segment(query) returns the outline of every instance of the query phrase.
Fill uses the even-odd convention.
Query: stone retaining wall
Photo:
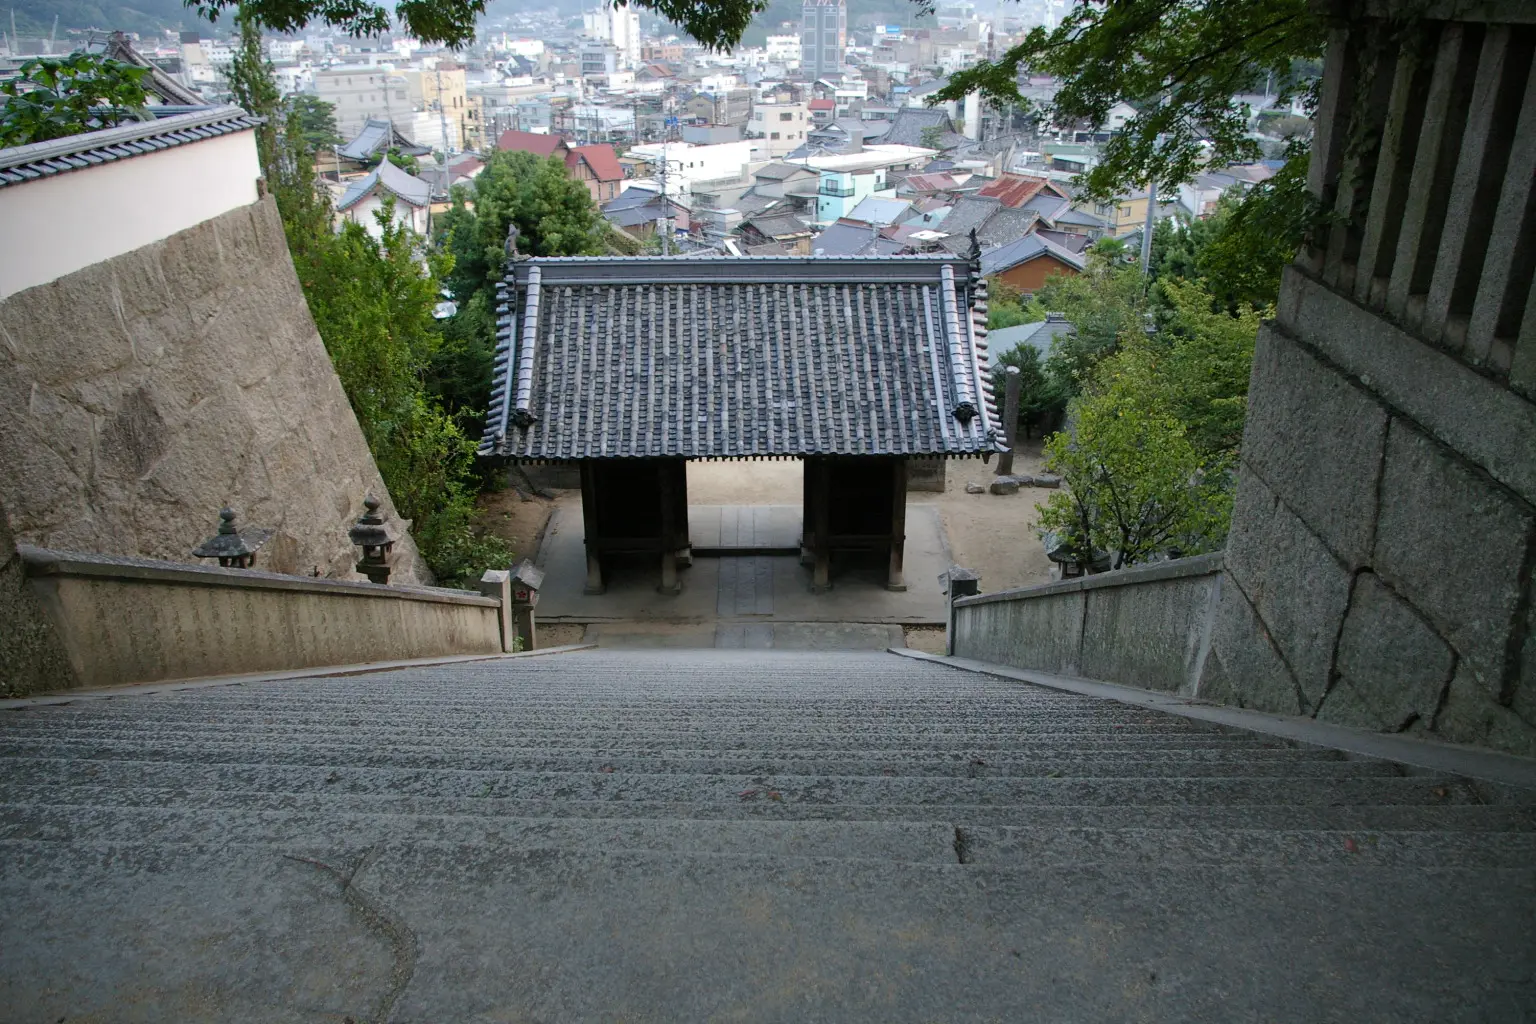
[[[26,606],[27,644],[0,643],[0,654],[13,644],[28,660],[0,664],[0,694],[16,697],[39,691],[453,655],[502,653],[504,647],[500,601],[464,591],[288,576],[273,573],[184,565],[143,559],[74,554],[24,547],[0,577],[0,603]]]
[[[346,535],[371,490],[393,516],[393,506],[307,308],[271,198],[227,212],[158,241],[0,300],[0,502],[15,540],[43,547],[192,562],[191,550],[217,528],[220,507],[234,506],[241,524],[275,531],[258,556],[258,568],[352,579],[356,553]],[[397,519],[402,535],[395,548],[397,582],[432,582],[414,544]],[[16,253],[49,240],[17,238]]]
[[[1162,691],[1195,694],[1209,645],[1211,613],[1221,589],[1222,555],[1216,554],[956,600],[952,633],[953,655],[1015,667],[1117,682]]]

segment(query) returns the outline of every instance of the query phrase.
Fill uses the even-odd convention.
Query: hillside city
[[[549,1022],[1531,1022],[1536,1014],[1536,3],[1515,0],[16,0],[0,13],[0,905],[0,1021]]]
[[[1020,73],[1019,91],[1036,109],[1000,108],[973,95],[962,101],[930,102],[952,73],[1003,51],[1037,25],[1052,29],[1068,7],[1063,0],[1029,0],[984,11],[966,0],[939,6],[920,28],[900,9],[850,19],[845,3],[803,3],[800,20],[769,26],[764,44],[717,53],[693,42],[666,22],[632,7],[599,7],[569,18],[552,7],[487,18],[472,45],[456,50],[425,46],[403,35],[361,40],[328,32],[263,39],[281,93],[312,97],[329,106],[340,141],[314,156],[340,216],[371,226],[382,195],[393,196],[396,218],[423,233],[448,204],[453,186],[473,181],[489,152],[513,150],[561,158],[617,230],[656,249],[658,232],[668,236],[668,251],[731,254],[883,255],[967,250],[974,230],[992,274],[1029,293],[1049,276],[1081,273],[1087,247],[1101,238],[1120,239],[1134,256],[1147,224],[1166,218],[1202,219],[1229,193],[1241,194],[1279,169],[1287,140],[1308,128],[1301,92],[1279,105],[1273,94],[1235,95],[1270,160],[1234,166],[1209,166],[1173,194],[1150,199],[1145,189],[1091,202],[1076,200],[1073,179],[1096,164],[1098,148],[1134,110],[1121,102],[1102,125],[1049,123],[1040,116],[1058,88],[1054,78]],[[229,100],[228,72],[239,44],[227,22],[198,31],[126,37],[142,58],[208,103]],[[27,55],[64,47],[65,40],[7,38],[0,77]],[[389,148],[413,157],[416,173],[372,181],[368,169]]]

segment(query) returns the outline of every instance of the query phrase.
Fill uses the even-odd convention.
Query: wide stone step
[[[345,766],[287,766],[256,764],[170,764],[136,761],[89,761],[11,758],[6,765],[5,792],[43,784],[127,786],[306,793],[392,793],[450,797],[514,796],[525,799],[583,799],[733,802],[745,791],[773,790],[783,802],[799,804],[844,803],[988,804],[993,803],[1154,804],[1208,803],[1316,804],[1347,803],[1438,803],[1477,799],[1467,789],[1430,776],[1298,779],[1286,777],[1040,778],[904,778],[900,776],[809,776],[766,774],[681,775],[633,772],[531,772],[443,769],[360,768]]]
[[[1181,864],[1220,864],[1266,866],[1308,863],[1357,864],[1364,867],[1518,868],[1536,863],[1536,832],[1382,831],[1367,829],[1274,829],[1027,827],[971,827],[961,824],[958,839],[962,862],[1007,865],[1069,866],[1090,863],[1132,862],[1170,866]]]
[[[975,826],[1305,829],[1536,831],[1536,807],[1443,801],[1430,805],[1168,804],[1142,806],[1049,804],[951,804],[940,809],[930,804],[790,804],[773,798],[769,789],[745,791],[732,803],[638,800],[526,799],[499,797],[433,797],[398,794],[276,793],[245,790],[188,791],[162,788],[40,785],[21,788],[0,786],[0,805],[13,812],[70,813],[77,808],[148,808],[153,810],[286,812],[325,815],[349,814],[502,818],[610,819],[614,818],[742,820],[932,821],[937,814]]]
[[[1200,758],[1180,750],[1085,755],[1060,749],[1024,758],[1012,752],[957,752],[943,759],[904,752],[853,752],[831,756],[791,756],[766,752],[753,758],[719,754],[634,756],[597,751],[561,754],[553,751],[518,754],[491,747],[457,744],[449,748],[422,746],[411,749],[371,743],[317,744],[234,742],[147,743],[131,740],[13,741],[0,748],[0,771],[15,762],[41,759],[85,763],[125,761],[166,765],[258,765],[441,770],[445,769],[527,773],[699,775],[704,776],[882,776],[972,778],[1039,777],[1107,778],[1286,777],[1299,779],[1397,776],[1401,771],[1391,763],[1369,760],[1239,757],[1238,752],[1218,751],[1220,758]]]
[[[508,850],[650,850],[692,855],[722,854],[957,863],[955,826],[947,822],[791,821],[758,820],[534,819],[378,814],[331,814],[221,810],[190,811],[146,808],[30,809],[0,808],[0,840],[85,844],[115,842],[155,845],[325,846],[365,847],[384,842],[423,842],[488,846]]]
[[[1034,866],[1116,863],[1293,865],[1303,863],[1333,863],[1378,866],[1523,868],[1536,860],[1536,833],[1303,829],[996,827],[941,821],[911,822],[655,819],[571,819],[140,808],[6,808],[0,808],[0,840],[88,843],[126,841],[149,844],[334,845],[365,847],[384,842],[423,842],[490,846],[507,850],[666,850],[688,855],[720,854]]]

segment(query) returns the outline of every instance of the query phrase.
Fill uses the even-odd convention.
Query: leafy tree
[[[1046,310],[1036,299],[1025,300],[1020,292],[998,277],[989,278],[988,315],[988,329],[993,330],[1046,320]]]
[[[994,370],[994,388],[1000,399],[1006,395],[1007,367],[1015,367],[1020,370],[1019,427],[1023,439],[1028,439],[1033,433],[1053,428],[1059,422],[1069,397],[1068,384],[1047,371],[1038,349],[1026,343],[1016,346],[998,356]]]
[[[984,61],[952,75],[938,100],[960,100],[976,89],[995,102],[1029,108],[1016,83],[1021,70],[1055,76],[1061,86],[1046,114],[1056,123],[1083,121],[1096,126],[1108,123],[1110,110],[1123,99],[1138,111],[1101,149],[1100,162],[1082,178],[1088,198],[1106,202],[1127,188],[1155,180],[1164,193],[1191,179],[1209,163],[1218,166],[1259,158],[1261,149],[1248,132],[1248,110],[1232,106],[1231,97],[1270,80],[1278,87],[1277,103],[1285,101],[1315,84],[1299,73],[1298,63],[1320,59],[1326,42],[1326,11],[1308,0],[1115,0],[1079,0],[1054,31],[1039,26],[995,61]]]
[[[1234,460],[1242,434],[1256,336],[1262,317],[1268,312],[1244,305],[1235,316],[1213,308],[1213,297],[1198,282],[1170,281],[1164,287],[1170,305],[1164,330],[1158,337],[1158,345],[1148,345],[1148,351],[1159,355],[1149,371],[1157,376],[1147,381],[1147,388],[1163,392],[1167,407],[1187,429],[1190,440],[1205,457],[1216,462]]]
[[[495,339],[495,285],[504,271],[508,226],[517,225],[519,252],[529,255],[556,256],[602,253],[607,227],[584,184],[571,178],[558,158],[540,158],[525,152],[496,152],[470,186],[454,186],[452,206],[438,221],[438,245],[453,257],[453,269],[445,281],[460,310],[444,327],[445,345],[430,367],[431,389],[470,432],[477,430],[487,404]]]
[[[1113,353],[1125,338],[1145,334],[1147,306],[1139,270],[1099,253],[1090,253],[1085,273],[1073,276],[1051,275],[1036,294],[1036,303],[1045,310],[1063,313],[1074,328],[1074,334],[1056,336],[1046,359],[1046,370],[1072,395],[1078,394],[1100,360]]]
[[[306,151],[312,154],[322,149],[329,149],[340,145],[345,141],[340,134],[335,115],[335,106],[311,94],[297,93],[289,97],[287,102],[290,113],[297,116],[299,136]]]
[[[151,70],[94,54],[76,53],[60,58],[44,57],[23,61],[16,76],[0,84],[0,95],[6,98],[0,109],[0,146],[18,146],[55,139],[114,126],[127,121],[148,119],[146,82]]]
[[[421,553],[440,582],[451,585],[471,580],[485,568],[509,564],[512,555],[504,543],[476,528],[474,444],[436,401],[426,387],[426,373],[444,343],[432,314],[439,299],[441,277],[452,269],[450,255],[420,259],[420,239],[393,220],[390,202],[378,215],[379,238],[353,222],[334,232],[330,202],[318,187],[300,111],[290,108],[283,119],[270,67],[260,56],[260,26],[247,10],[240,13],[241,41],[230,75],[232,91],[246,108],[271,118],[257,139],[263,171],[281,213],[293,261],[311,313],[377,465],[401,516],[412,521],[412,532]]]
[[[1079,562],[1090,564],[1092,551],[1111,552],[1111,568],[1124,568],[1173,549],[1184,556],[1211,549],[1223,542],[1230,517],[1230,495],[1223,487],[1227,474],[1210,470],[1176,417],[1147,398],[1134,380],[1117,379],[1120,356],[1104,366],[1106,380],[1101,387],[1072,405],[1072,431],[1055,433],[1045,446],[1048,467],[1061,475],[1066,486],[1040,507],[1040,528],[1077,540]]]
[[[262,23],[280,32],[295,32],[312,22],[321,21],[356,37],[384,34],[392,28],[391,7],[365,0],[183,0],[210,21],[216,21],[221,12],[245,7]],[[727,49],[736,44],[756,14],[767,9],[768,0],[628,0],[680,26],[703,45],[716,49]],[[485,10],[485,0],[397,0],[392,10],[413,36],[425,42],[459,46],[473,41],[476,20]]]

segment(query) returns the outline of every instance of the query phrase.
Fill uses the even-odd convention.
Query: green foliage
[[[280,32],[296,32],[312,22],[323,22],[353,36],[375,36],[391,31],[391,6],[360,0],[184,0],[186,5],[214,23],[222,12],[245,7],[262,23]],[[672,21],[705,46],[715,49],[729,49],[738,41],[754,17],[768,7],[767,0],[628,0],[636,6]],[[458,47],[474,41],[476,20],[485,10],[485,0],[398,0],[392,5],[395,17],[420,41]]]
[[[453,257],[453,268],[445,283],[459,305],[459,312],[444,325],[447,344],[428,369],[431,390],[471,433],[477,430],[489,399],[490,370],[495,343],[494,288],[504,269],[508,226],[517,225],[519,252],[530,256],[593,255],[604,252],[608,229],[584,184],[569,177],[563,162],[554,157],[542,159],[527,152],[496,152],[470,186],[455,186],[452,206],[438,220],[438,246]]]
[[[0,84],[0,95],[6,98],[0,109],[0,146],[9,147],[41,142],[114,126],[126,121],[147,119],[151,116],[144,109],[148,96],[145,85],[151,70],[86,52],[58,58],[48,57],[29,59],[20,65],[17,76]]]
[[[1258,142],[1249,136],[1247,109],[1232,107],[1231,97],[1270,80],[1279,88],[1277,103],[1316,86],[1302,74],[1306,62],[1320,60],[1326,41],[1325,10],[1308,0],[1115,0],[1078,0],[1056,29],[1036,28],[997,60],[979,63],[953,75],[937,100],[959,100],[975,89],[1001,104],[1029,109],[1016,84],[1020,69],[1056,76],[1061,87],[1046,114],[1054,123],[1104,125],[1114,104],[1124,99],[1139,110],[1102,148],[1099,163],[1082,177],[1086,198],[1103,201],[1154,179],[1165,193],[1190,180],[1207,164],[1219,166],[1260,157]]]
[[[313,154],[322,149],[330,149],[340,145],[345,141],[340,135],[335,115],[335,106],[311,94],[296,93],[287,98],[287,105],[290,112],[298,117],[299,137],[306,152]]]
[[[1070,394],[1069,389],[1070,383],[1047,371],[1039,351],[1029,344],[1020,344],[999,356],[993,371],[995,391],[1001,402],[1006,397],[1007,367],[1016,367],[1020,370],[1019,435],[1027,440],[1032,434],[1053,428],[1060,420]]]
[[[1203,459],[1179,420],[1148,391],[1141,351],[1148,343],[1140,340],[1102,366],[1094,390],[1073,404],[1071,431],[1055,433],[1045,446],[1048,467],[1061,475],[1066,486],[1040,506],[1040,528],[1077,539],[1079,561],[1089,563],[1093,551],[1111,552],[1113,569],[1140,563],[1171,549],[1187,556],[1215,547],[1223,541],[1230,518],[1230,495],[1224,486],[1228,474]]]
[[[431,314],[439,299],[440,278],[452,269],[451,256],[420,258],[420,239],[393,220],[391,203],[379,215],[377,239],[359,224],[345,223],[339,233],[332,231],[332,209],[316,180],[301,110],[290,107],[282,119],[269,65],[259,57],[260,30],[254,18],[241,12],[242,44],[231,71],[231,85],[248,109],[274,118],[257,140],[264,172],[281,214],[294,264],[312,316],[399,515],[411,521],[415,543],[440,583],[454,585],[472,581],[486,568],[508,566],[512,556],[505,543],[476,528],[474,444],[434,399],[426,385],[427,369],[448,345]]]
[[[1009,285],[999,277],[989,278],[988,313],[988,329],[993,330],[1046,320],[1046,309],[1040,302],[1032,298],[1026,301],[1018,290]]]
[[[1262,313],[1244,305],[1235,317],[1222,310],[1199,282],[1170,279],[1164,282],[1164,330],[1152,339],[1139,332],[1125,332],[1117,349],[1090,370],[1084,395],[1071,406],[1071,432],[1055,434],[1045,447],[1049,466],[1062,474],[1069,490],[1053,496],[1042,511],[1041,526],[1068,536],[1090,539],[1096,550],[1118,552],[1115,568],[1135,563],[1164,551],[1193,554],[1221,545],[1230,519],[1232,476],[1241,436],[1255,340]]]
[[[1035,295],[1037,304],[1050,312],[1062,312],[1075,329],[1075,334],[1056,337],[1046,361],[1046,369],[1073,394],[1079,393],[1099,361],[1113,353],[1125,338],[1145,334],[1147,306],[1139,269],[1091,251],[1085,272],[1075,276],[1052,275]]]

